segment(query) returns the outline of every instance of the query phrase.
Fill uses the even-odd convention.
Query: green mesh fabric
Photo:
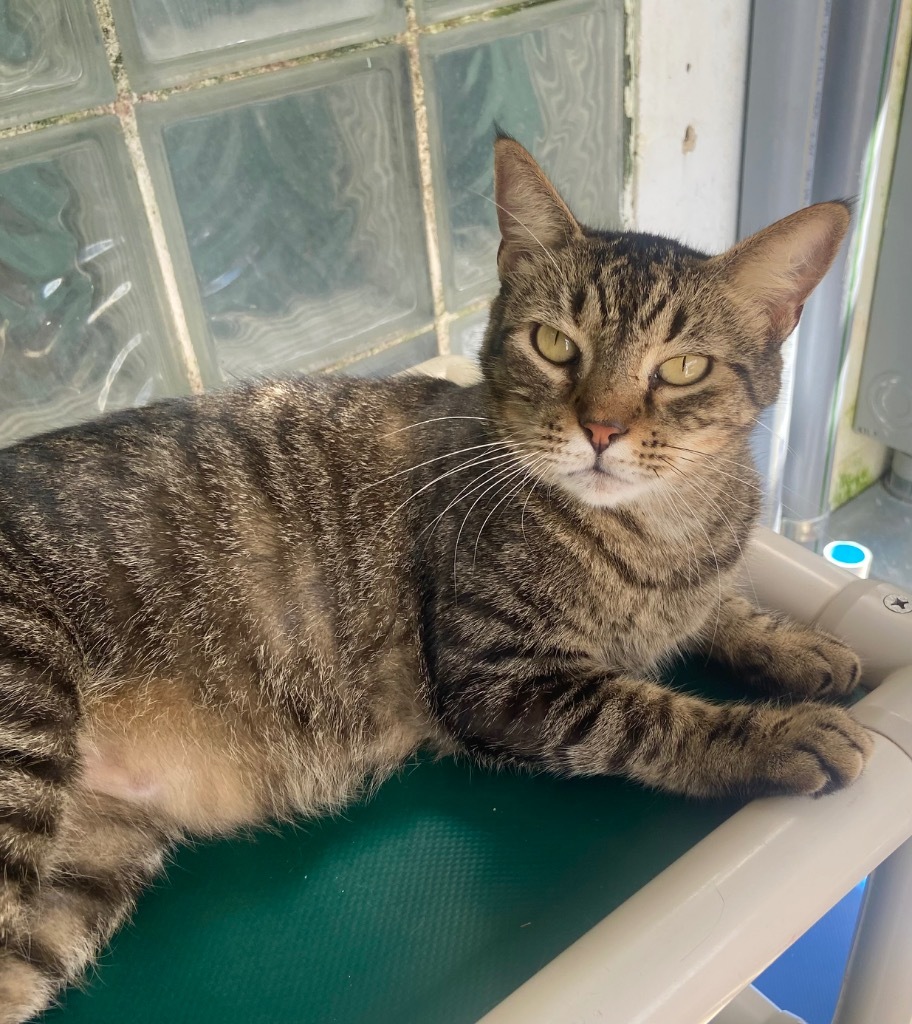
[[[736,802],[699,802],[660,795],[614,779],[571,780],[483,771],[462,762],[422,760],[404,769],[370,800],[349,808],[344,815],[243,839],[212,842],[180,850],[163,882],[142,897],[133,923],[118,934],[84,991],[71,991],[45,1019],[54,1024],[174,1024],[181,1022],[232,1024],[470,1024],[734,812]],[[677,672],[676,685],[734,699],[744,694],[700,668]]]

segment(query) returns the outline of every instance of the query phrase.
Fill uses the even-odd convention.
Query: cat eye
[[[708,357],[697,355],[687,354],[669,359],[662,363],[655,372],[659,379],[671,385],[678,386],[693,384],[701,380],[708,374],[711,367],[711,363]]]
[[[566,364],[572,361],[579,355],[580,351],[577,345],[563,333],[552,327],[545,325],[537,325],[533,328],[532,337],[533,343],[538,352],[547,360],[555,364]]]

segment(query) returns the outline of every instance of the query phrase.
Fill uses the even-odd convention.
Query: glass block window
[[[453,309],[491,293],[496,288],[496,255],[499,238],[492,189],[493,171],[492,136],[495,121],[521,141],[540,160],[579,218],[600,227],[618,227],[623,163],[622,96],[618,86],[623,58],[621,24],[601,2],[545,5],[516,15],[432,35],[421,41],[429,99],[431,134],[445,296]]]
[[[117,118],[108,117],[23,137],[4,144],[0,156],[0,443],[187,389],[186,379],[174,352],[151,248],[145,242],[141,226],[143,217]]]
[[[102,44],[101,33],[89,0],[4,0],[0,5],[0,126],[23,123],[112,101],[114,97],[114,85]]]
[[[447,351],[476,357],[497,283],[492,147],[495,121],[531,148],[583,219],[604,227],[619,223],[626,162],[624,0],[551,0],[509,5],[488,0],[72,0],[0,0],[0,443],[170,394],[229,386],[240,377],[301,372],[396,374]]]
[[[169,85],[205,74],[270,63],[288,57],[393,35],[405,28],[405,15],[401,0],[219,0],[112,0],[129,75],[135,87],[146,89]]]
[[[200,91],[140,110],[140,125],[164,195],[173,194],[176,204],[163,204],[174,252],[186,252],[193,271],[180,278],[197,286],[187,303],[202,309],[206,325],[199,341],[210,346],[222,376],[228,379],[264,369],[314,369],[431,321],[432,304],[421,216],[420,187],[404,50],[397,47],[374,51],[369,59],[359,57],[241,83],[223,92],[217,105]]]

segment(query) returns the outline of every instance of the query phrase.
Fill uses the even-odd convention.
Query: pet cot
[[[70,991],[44,1019],[50,1024],[277,1024],[596,1024],[702,1024],[769,1024],[789,1020],[748,984],[802,932],[872,870],[839,1015],[839,1024],[907,1024],[912,1014],[912,839],[912,617],[895,604],[896,589],[874,580],[859,580],[793,543],[761,528],[748,551],[750,575],[759,601],[839,633],[864,656],[867,693],[856,706],[856,715],[878,735],[868,770],[852,788],[822,799],[776,798],[753,801],[693,801],[654,793],[616,779],[571,780],[485,771],[451,760],[417,759],[373,796],[338,817],[185,848],[176,855],[165,880],[141,898],[134,922],[119,933],[82,991]],[[737,684],[696,663],[676,668],[669,682],[717,698],[747,697]],[[425,370],[465,382],[468,363],[435,359]]]

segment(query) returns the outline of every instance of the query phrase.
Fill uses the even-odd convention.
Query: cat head
[[[845,202],[822,203],[793,214],[741,242],[721,255],[709,256],[668,239],[650,235],[592,230],[578,221],[528,151],[507,136],[495,142],[495,196],[502,239],[497,259],[502,290],[493,304],[481,360],[495,416],[506,436],[528,453],[530,469],[587,504],[598,507],[629,502],[651,489],[673,486],[675,476],[691,477],[727,451],[741,452],[761,410],[776,399],[782,366],[780,347],[798,322],[804,302],[832,264],[851,219]]]

